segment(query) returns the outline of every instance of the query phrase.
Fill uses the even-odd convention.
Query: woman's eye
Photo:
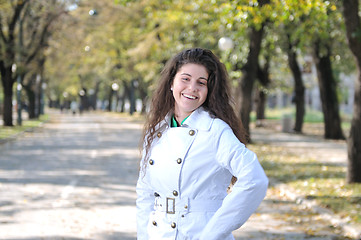
[[[206,85],[206,83],[204,82],[199,82],[200,85]]]
[[[190,79],[186,78],[182,78],[183,81],[188,81]]]

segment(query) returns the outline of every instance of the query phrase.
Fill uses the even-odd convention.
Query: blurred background
[[[164,63],[176,53],[186,48],[201,47],[210,49],[223,60],[229,72],[237,111],[242,117],[247,129],[251,118],[261,124],[268,110],[281,110],[282,117],[295,119],[292,131],[302,132],[304,121],[325,121],[326,138],[344,139],[341,127],[349,128],[354,100],[354,83],[357,71],[354,59],[347,43],[345,24],[342,14],[342,2],[317,0],[301,1],[284,0],[280,1],[159,1],[152,0],[136,1],[95,1],[91,0],[33,1],[1,1],[1,75],[0,112],[3,116],[3,125],[13,125],[12,112],[21,109],[31,118],[36,118],[44,112],[44,106],[68,110],[74,100],[81,111],[94,110],[121,112],[147,112],[148,101]]]
[[[241,0],[233,1],[211,0],[102,0],[1,0],[0,5],[0,70],[1,74],[0,97],[0,137],[5,138],[13,132],[47,118],[46,109],[52,109],[67,114],[80,114],[84,112],[99,111],[122,113],[144,117],[148,110],[150,98],[155,87],[161,70],[168,59],[178,52],[187,48],[200,47],[212,50],[226,66],[230,77],[235,108],[249,133],[251,128],[264,127],[289,133],[315,135],[334,140],[347,140],[348,152],[348,166],[344,176],[348,184],[361,183],[361,78],[359,74],[361,65],[361,29],[359,0],[333,0]],[[360,185],[353,185],[352,208],[361,209]],[[354,213],[352,221],[361,223],[360,213]]]
[[[36,119],[43,114],[45,106],[63,111],[89,111],[96,110],[145,114],[160,72],[166,61],[176,53],[186,48],[201,47],[210,49],[221,58],[228,70],[232,86],[236,110],[248,131],[252,122],[257,126],[265,126],[265,119],[278,119],[283,131],[299,133],[313,131],[322,134],[327,139],[345,139],[349,134],[354,105],[360,110],[360,100],[355,104],[355,97],[360,93],[356,61],[351,51],[353,43],[360,45],[360,18],[347,21],[343,16],[352,16],[351,10],[358,7],[358,1],[330,1],[318,0],[296,1],[292,0],[228,1],[177,1],[141,0],[137,1],[117,0],[98,1],[92,0],[54,0],[50,1],[10,0],[0,2],[0,61],[1,79],[0,104],[1,126],[22,125],[23,118]],[[319,123],[318,127],[304,127],[308,122]],[[361,117],[357,115],[354,122],[360,124]],[[357,41],[348,40],[348,36]],[[360,132],[356,137],[360,141]]]
[[[299,1],[286,0],[280,1],[151,1],[95,1],[91,0],[33,1],[1,1],[1,72],[0,113],[3,117],[3,126],[13,125],[12,112],[23,109],[32,120],[44,112],[44,106],[65,110],[70,108],[71,102],[75,101],[81,110],[99,110],[119,112],[146,112],[148,101],[164,63],[177,52],[189,47],[201,47],[210,49],[223,60],[229,72],[237,111],[242,117],[247,129],[251,120],[257,120],[257,124],[262,124],[268,110],[281,110],[282,117],[295,119],[291,130],[302,133],[304,121],[325,121],[326,138],[344,138],[340,127],[348,128],[353,109],[356,72],[356,65],[348,45],[342,10],[341,1]]]

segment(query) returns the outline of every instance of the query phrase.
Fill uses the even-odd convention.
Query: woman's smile
[[[190,95],[185,93],[181,94],[186,98],[192,100],[199,98],[193,95]]]

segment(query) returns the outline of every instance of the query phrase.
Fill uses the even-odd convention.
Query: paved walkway
[[[298,134],[284,133],[270,129],[260,128],[252,129],[252,140],[258,143],[262,143],[280,146],[288,148],[292,150],[292,153],[299,153],[308,156],[310,156],[314,159],[320,162],[327,163],[337,164],[343,166],[347,166],[347,146],[346,141],[342,140],[326,140],[321,136],[304,135]]]
[[[106,240],[110,239],[129,240],[136,240],[135,207],[135,187],[138,171],[139,152],[137,147],[142,126],[137,122],[107,114],[94,114],[88,113],[81,116],[74,116],[67,114],[53,114],[49,123],[31,133],[26,133],[14,141],[0,145],[0,239],[5,240],[58,240],[62,239],[71,240],[81,239],[92,240]],[[236,239],[344,239],[334,228],[330,228],[330,222],[324,220],[316,213],[282,196],[276,192],[269,191],[267,197],[258,210],[242,228],[234,232]],[[266,141],[269,135],[263,131],[252,135],[255,141]],[[283,144],[293,144],[286,137]]]

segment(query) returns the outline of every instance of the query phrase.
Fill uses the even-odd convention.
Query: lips
[[[182,96],[183,96],[188,99],[193,100],[197,99],[198,97],[191,95],[183,93],[182,92]]]

